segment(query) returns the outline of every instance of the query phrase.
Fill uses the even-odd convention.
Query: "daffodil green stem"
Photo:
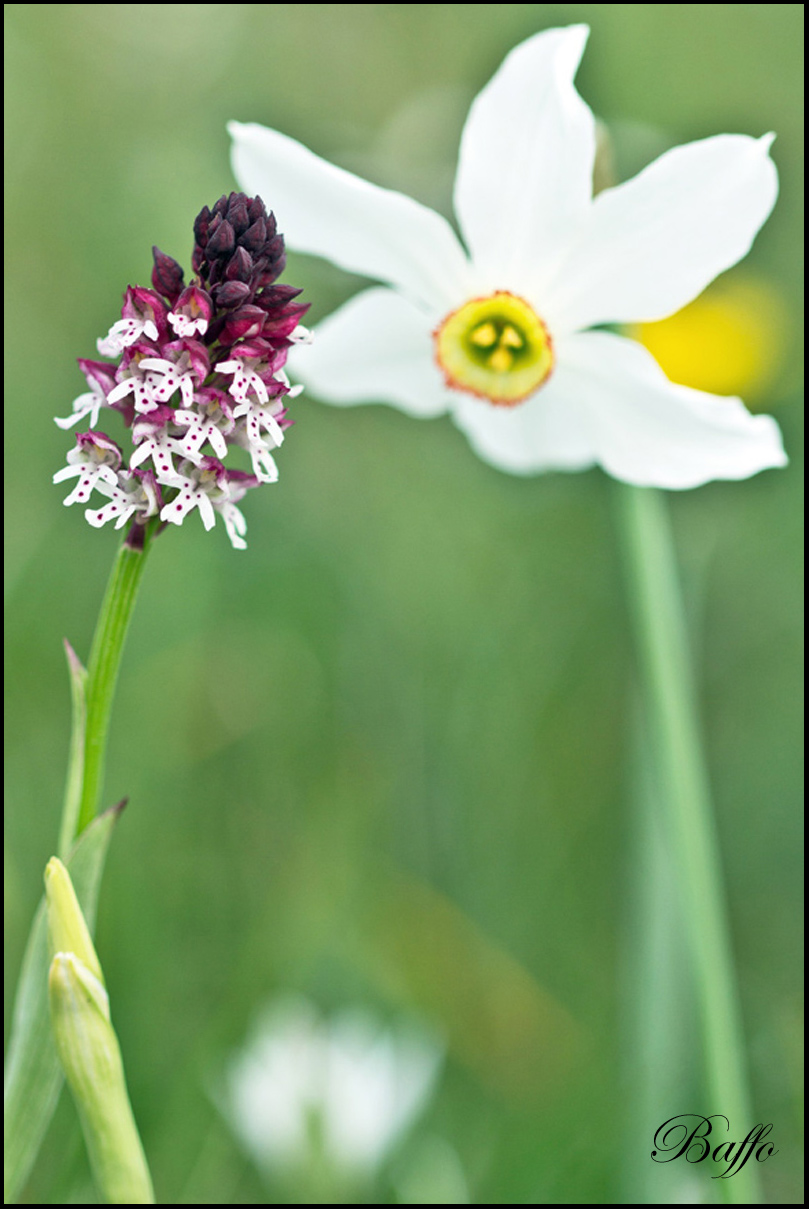
[[[70,840],[82,832],[97,814],[100,804],[111,710],[124,645],[132,615],[150,543],[151,532],[147,531],[142,548],[136,548],[124,542],[118,551],[99,616],[92,644],[87,672],[86,693],[86,718],[82,786],[76,814],[75,831]]]
[[[719,849],[700,734],[685,617],[666,499],[658,490],[622,487],[619,501],[642,682],[646,733],[656,771],[657,795],[648,797],[648,807],[663,815],[653,823],[661,828],[678,895],[687,957],[691,967],[700,1032],[705,1107],[671,1105],[671,1117],[685,1111],[724,1115],[730,1123],[729,1133],[714,1133],[713,1146],[729,1141],[741,1142],[755,1122],[751,1115],[741,1017],[725,902]],[[729,1177],[710,1181],[727,1204],[760,1204],[759,1182],[754,1154],[746,1166]],[[704,1179],[720,1174],[727,1166],[707,1160]]]

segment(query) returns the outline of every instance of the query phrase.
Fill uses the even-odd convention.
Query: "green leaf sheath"
[[[48,995],[49,952],[44,898],[38,908],[26,948],[16,995],[7,1060],[4,1097],[5,1117],[5,1203],[13,1203],[17,1200],[29,1175],[56,1105],[63,1077],[52,1039]],[[102,814],[85,829],[66,861],[81,907],[89,926],[93,925],[101,877],[111,834],[121,808],[116,806]]]
[[[56,1049],[82,1125],[93,1175],[105,1201],[112,1204],[154,1204],[154,1194],[150,1175],[128,1096],[121,1051],[112,1023],[103,972],[67,869],[57,858],[50,859],[45,871],[45,881],[51,963],[48,978],[52,1033]]]

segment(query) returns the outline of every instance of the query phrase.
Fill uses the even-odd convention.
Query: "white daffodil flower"
[[[293,139],[256,124],[231,123],[234,172],[242,187],[271,199],[283,221],[287,247],[326,258],[350,271],[386,284],[362,291],[317,328],[315,342],[300,359],[293,349],[288,364],[317,396],[330,403],[388,402],[419,418],[449,413],[482,458],[505,471],[527,474],[553,469],[575,470],[598,464],[616,478],[642,486],[689,488],[713,479],[739,479],[786,462],[779,429],[771,417],[750,414],[739,399],[716,396],[671,383],[644,347],[598,326],[653,321],[679,310],[746,253],[777,199],[777,174],[768,152],[773,136],[718,135],[668,151],[633,179],[592,197],[596,121],[572,83],[589,31],[579,25],[540,33],[515,48],[473,103],[463,131],[454,194],[455,212],[466,250],[445,218],[401,194],[375,186],[319,158]]]

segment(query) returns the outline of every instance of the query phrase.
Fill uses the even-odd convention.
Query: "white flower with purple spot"
[[[234,420],[244,416],[246,425],[250,439],[257,442],[264,439],[261,436],[261,429],[266,430],[276,448],[281,445],[284,438],[282,429],[276,417],[275,411],[284,409],[276,400],[262,404],[252,400],[246,400],[238,404],[233,410]]]
[[[164,350],[171,357],[144,357],[140,363],[140,368],[147,371],[150,376],[152,400],[159,404],[168,403],[175,393],[179,392],[185,409],[193,407],[196,388],[204,382],[209,369],[209,358],[203,345],[191,340],[182,340],[165,346]]]
[[[173,310],[168,313],[168,322],[179,338],[191,338],[204,336],[207,331],[213,312],[212,302],[207,292],[195,287],[189,287],[180,295]]]
[[[65,418],[55,418],[55,422],[61,429],[67,429],[86,418],[90,429],[96,429],[101,408],[108,405],[108,396],[115,387],[115,379],[110,367],[105,363],[79,359],[79,364],[85,375],[90,391],[79,396],[73,401],[73,413]]]
[[[243,354],[238,357],[217,363],[217,372],[233,376],[229,392],[237,403],[242,404],[247,402],[248,396],[252,393],[260,403],[266,404],[269,400],[269,393],[260,369],[263,364],[260,357]]]
[[[270,444],[263,439],[258,421],[254,418],[243,420],[236,425],[233,434],[234,443],[247,450],[250,456],[254,474],[260,482],[277,482],[279,473],[277,465],[272,455],[272,449],[277,447],[274,443]]]
[[[244,516],[236,504],[246,493],[248,489],[257,485],[259,481],[256,476],[235,470],[228,472],[228,497],[213,501],[215,509],[220,512],[229,538],[234,548],[239,549],[246,549],[244,538],[246,531],[246,522]]]
[[[243,496],[248,488],[257,485],[257,479],[242,472],[230,471],[216,458],[205,456],[197,467],[186,463],[178,476],[180,489],[176,497],[164,505],[159,516],[165,522],[179,525],[191,511],[198,508],[205,530],[214,528],[216,511],[220,511],[233,546],[240,549],[247,548],[242,536],[246,530],[246,523],[239,509],[235,507],[235,501]]]
[[[172,408],[161,405],[147,415],[136,417],[132,430],[133,441],[136,447],[129,460],[130,467],[135,468],[151,457],[158,480],[164,485],[176,486],[180,483],[173,461],[173,456],[188,457],[180,441],[171,431],[175,414]],[[201,456],[197,456],[190,460],[199,461]]]
[[[119,382],[110,392],[107,398],[110,405],[121,405],[130,394],[133,396],[134,410],[141,414],[147,414],[155,410],[160,404],[154,396],[155,389],[160,383],[160,376],[142,365],[144,361],[152,359],[154,350],[147,346],[141,346],[132,353],[126,355],[118,372]]]
[[[91,430],[77,435],[77,446],[67,453],[67,465],[54,474],[53,480],[55,484],[78,475],[78,483],[63,501],[66,506],[87,501],[100,479],[115,488],[118,483],[117,472],[122,463],[122,453],[120,447],[103,433]]]
[[[151,395],[150,404],[155,405],[167,403],[176,391],[180,391],[184,406],[189,407],[193,405],[194,397],[194,382],[190,373],[181,371],[174,363],[161,358],[144,358],[141,368],[152,371],[153,375],[150,380],[151,386]]]
[[[128,318],[117,321],[110,329],[106,337],[97,339],[97,349],[102,355],[112,357],[116,356],[143,336],[154,341],[158,340],[157,328],[153,321]]]
[[[114,518],[116,530],[121,528],[137,513],[142,522],[159,513],[162,503],[160,488],[153,472],[135,469],[130,472],[119,471],[117,485],[113,486],[103,479],[96,481],[95,488],[100,494],[109,497],[110,502],[99,509],[87,508],[84,513],[87,520],[93,527],[100,528]]]
[[[203,445],[208,441],[218,458],[223,459],[227,456],[227,439],[234,430],[234,417],[226,396],[214,388],[203,388],[196,392],[196,410],[176,409],[171,423],[186,430],[178,439],[178,449],[190,460],[197,462]]]
[[[152,292],[139,287],[129,287],[126,292],[121,319],[112,325],[106,337],[97,341],[98,350],[103,356],[116,357],[143,337],[156,343],[166,332],[167,309],[164,302]]]

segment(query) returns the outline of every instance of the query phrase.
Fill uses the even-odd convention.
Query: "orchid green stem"
[[[77,814],[74,838],[81,833],[98,813],[102,789],[111,709],[124,645],[132,615],[152,534],[147,530],[143,548],[134,548],[125,541],[118,551],[99,616],[92,644],[87,673],[83,784]]]
[[[654,489],[622,487],[620,504],[643,687],[645,720],[660,797],[648,796],[649,809],[660,809],[662,831],[674,877],[697,1004],[704,1075],[705,1107],[671,1105],[671,1116],[686,1111],[725,1115],[731,1131],[715,1135],[712,1143],[741,1142],[754,1123],[750,1107],[741,1016],[725,903],[719,850],[700,735],[683,603],[665,497]],[[761,1204],[755,1157],[732,1176],[712,1181],[726,1204]],[[706,1179],[727,1169],[718,1163],[715,1170],[705,1173]]]

